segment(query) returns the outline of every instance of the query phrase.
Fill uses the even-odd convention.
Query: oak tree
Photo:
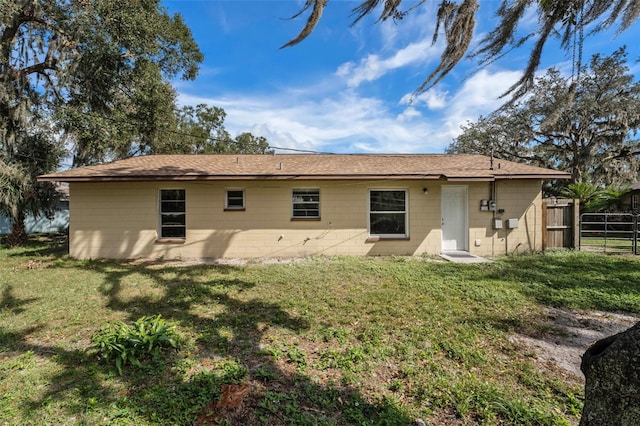
[[[495,156],[509,160],[558,169],[572,173],[571,183],[586,182],[603,187],[612,185],[619,186],[635,182],[640,164],[640,134],[640,82],[634,82],[634,77],[629,71],[625,49],[621,48],[608,57],[594,55],[588,65],[583,67],[577,79],[565,76],[554,67],[536,80],[530,94],[518,101],[463,127],[463,133],[446,149],[450,153],[478,153]]]
[[[194,79],[203,56],[179,14],[170,15],[160,4],[160,0],[131,0],[124,2],[109,0],[0,0],[0,163],[0,180],[5,187],[13,186],[12,194],[24,193],[17,182],[30,182],[27,161],[37,160],[40,173],[50,172],[59,166],[46,155],[21,155],[22,148],[37,139],[40,145],[48,145],[40,152],[49,153],[58,152],[63,148],[69,150],[74,166],[94,163],[144,150],[155,143],[166,126],[171,126],[175,107],[175,93],[169,82],[172,78]],[[22,209],[24,197],[3,197],[0,206],[4,212]],[[25,190],[38,194],[44,183]],[[39,123],[53,128],[45,133]],[[25,215],[17,214],[14,219]]]
[[[266,154],[272,152],[266,138],[246,132],[234,137],[227,131],[224,124],[226,113],[223,108],[201,104],[194,106],[187,105],[176,111],[174,128],[166,131],[161,143],[156,144],[148,153],[177,154]]]

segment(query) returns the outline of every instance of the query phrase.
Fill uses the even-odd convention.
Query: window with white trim
[[[159,210],[160,216],[160,238],[177,238],[182,239],[186,238],[186,189],[160,189],[160,206]]]
[[[316,219],[320,218],[320,193],[319,189],[293,189],[292,194],[292,218],[299,218],[303,219],[305,218]]]
[[[371,236],[375,236],[383,238],[404,238],[408,237],[408,221],[407,194],[407,190],[369,190],[369,232]]]
[[[230,210],[241,210],[245,209],[245,191],[242,189],[226,189],[225,205],[225,209]]]

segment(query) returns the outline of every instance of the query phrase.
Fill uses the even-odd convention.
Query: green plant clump
[[[96,352],[100,359],[108,363],[114,363],[120,375],[122,374],[122,369],[127,363],[136,367],[141,367],[145,361],[157,362],[166,349],[179,349],[182,340],[175,326],[166,322],[160,315],[156,316],[143,316],[130,325],[120,321],[114,321],[110,322],[97,331],[91,338],[92,344],[90,349]]]

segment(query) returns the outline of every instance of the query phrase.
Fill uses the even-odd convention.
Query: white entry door
[[[441,200],[442,251],[468,251],[468,217],[467,186],[443,186]]]

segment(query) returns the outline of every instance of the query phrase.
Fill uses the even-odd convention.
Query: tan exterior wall
[[[481,199],[491,199],[491,187],[489,182],[469,184],[469,209],[470,213],[469,228],[469,248],[471,253],[481,256],[493,256],[542,250],[542,199],[541,180],[504,180],[495,182],[495,192],[498,212],[484,211],[479,210]],[[507,219],[518,219],[517,228],[511,229],[507,227]],[[493,222],[494,218],[500,220],[503,229],[494,229]]]
[[[182,182],[70,183],[70,255],[77,258],[157,258],[284,257],[318,255],[404,255],[439,254],[441,245],[440,186],[448,184],[435,181],[237,181],[233,182]],[[463,184],[468,187],[469,252],[489,256],[541,248],[541,182],[537,180],[497,182],[498,208],[506,209],[502,218],[519,218],[520,224],[517,229],[496,231],[491,228],[493,213],[480,211],[480,200],[490,198],[490,184],[486,182]],[[409,209],[409,239],[371,241],[368,232],[368,189],[406,189]],[[158,242],[159,202],[159,189],[186,189],[187,235],[184,242]],[[320,188],[321,220],[291,221],[291,193],[293,188]],[[225,190],[229,189],[245,189],[245,211],[224,211]],[[423,188],[428,188],[428,194],[423,194]]]

